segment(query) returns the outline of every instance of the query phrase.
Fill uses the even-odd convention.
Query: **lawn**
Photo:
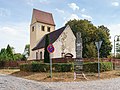
[[[18,69],[0,69],[0,74],[5,74],[12,75],[17,77],[21,77],[26,79],[38,81],[43,82],[41,81],[45,82],[49,82],[54,81],[54,82],[63,81],[65,82],[74,81],[73,79],[74,79],[74,73],[72,72],[56,73],[53,73],[53,78],[51,78],[53,79],[49,78],[49,73],[43,73],[29,72],[25,72],[21,71]],[[120,71],[114,70],[113,71],[109,71],[100,73],[100,79],[108,79],[113,78],[120,77]],[[97,80],[98,78],[98,74],[96,73],[85,73],[86,77],[87,77],[88,81],[93,80]],[[75,81],[86,81],[82,76],[78,76],[76,80]]]

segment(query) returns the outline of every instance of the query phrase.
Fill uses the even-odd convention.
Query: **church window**
[[[35,27],[33,25],[32,28],[32,33],[34,31]]]
[[[45,31],[45,26],[43,26],[41,27],[42,31]]]
[[[36,52],[36,61],[38,58],[38,52]]]
[[[50,32],[50,27],[47,27],[47,31]]]
[[[42,52],[40,52],[40,59],[42,59]]]

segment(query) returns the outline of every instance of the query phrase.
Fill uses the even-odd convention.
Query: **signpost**
[[[101,47],[102,41],[97,41],[99,42],[95,42],[98,52],[98,78],[100,78],[100,70],[99,57],[99,51]]]
[[[54,51],[54,46],[51,44],[49,44],[47,48],[47,50],[50,54],[50,76],[52,79],[52,60],[51,53],[55,52]]]

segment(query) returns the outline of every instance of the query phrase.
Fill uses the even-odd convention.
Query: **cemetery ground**
[[[49,76],[51,74],[47,73],[33,72],[27,72],[21,71],[18,69],[0,69],[0,74],[5,74],[14,76],[23,78],[31,80],[33,80],[41,82],[62,82],[60,81],[65,82],[70,82],[74,81],[74,74],[73,72],[61,72],[57,73],[53,72],[53,76],[52,80]],[[114,70],[112,71],[101,72],[100,74],[100,79],[108,79],[120,77],[120,70]],[[89,81],[98,80],[98,73],[85,73],[86,76],[88,80],[86,80],[81,76],[77,76],[77,79],[75,81]]]

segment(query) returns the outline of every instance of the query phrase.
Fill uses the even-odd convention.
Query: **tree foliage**
[[[48,51],[47,50],[48,45],[50,44],[49,41],[49,35],[47,34],[45,39],[45,43],[44,56],[44,63],[50,63],[50,55]]]
[[[25,47],[23,55],[24,55],[27,59],[30,54],[30,44],[26,44]]]
[[[23,55],[19,53],[14,53],[13,49],[15,48],[11,47],[10,46],[8,43],[6,50],[5,48],[1,49],[0,54],[0,61],[13,61],[22,60],[26,60],[26,57]]]
[[[108,28],[103,25],[97,27],[94,25],[89,21],[85,19],[86,20],[77,20],[73,19],[75,20],[71,20],[66,23],[66,25],[70,25],[71,28],[75,36],[76,34],[76,32],[80,31],[82,36],[83,50],[83,57],[86,58],[92,56],[90,57],[96,57],[96,54],[95,54],[97,51],[97,49],[95,49],[96,45],[95,47],[95,42],[102,40],[103,41],[100,51],[100,57],[108,57],[106,56],[110,55],[111,49],[112,51],[112,46],[110,40],[109,41],[110,37],[110,32],[109,34],[110,30]],[[94,52],[94,55],[91,54]],[[91,48],[93,48],[92,50],[91,52]],[[89,54],[90,56],[88,56]]]

